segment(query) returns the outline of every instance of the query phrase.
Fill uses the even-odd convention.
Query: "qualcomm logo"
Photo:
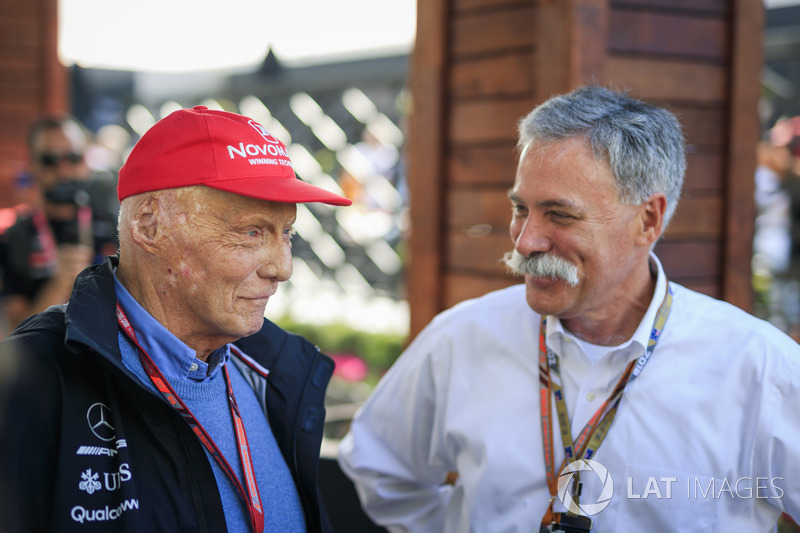
[[[579,459],[568,464],[561,473],[558,479],[558,485],[557,496],[560,502],[572,513],[587,516],[595,515],[605,509],[609,504],[613,495],[613,479],[604,466],[598,462],[588,459]],[[602,492],[595,503],[586,503],[578,504],[573,500],[569,490],[574,474],[580,471],[592,471],[598,476],[602,484]]]

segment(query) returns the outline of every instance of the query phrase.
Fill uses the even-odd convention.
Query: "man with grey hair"
[[[68,302],[27,318],[0,347],[0,532],[63,531],[331,532],[316,476],[323,428],[325,391],[334,363],[307,340],[284,331],[264,318],[266,304],[292,273],[292,236],[298,203],[318,202],[345,207],[351,200],[297,179],[285,146],[258,123],[242,115],[200,107],[175,111],[152,126],[135,145],[118,176],[120,253],[79,273]]]
[[[734,307],[669,282],[652,249],[675,210],[685,169],[684,142],[678,121],[671,113],[608,89],[592,86],[549,99],[519,123],[519,164],[509,196],[512,207],[510,233],[514,246],[504,261],[525,282],[460,304],[436,317],[404,352],[358,413],[340,449],[340,465],[353,480],[367,514],[393,531],[429,532],[604,531],[772,531],[781,512],[800,517],[800,493],[792,489],[800,472],[800,400],[800,347],[780,331]]]

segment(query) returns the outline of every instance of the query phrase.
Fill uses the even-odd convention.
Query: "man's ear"
[[[656,242],[663,232],[664,216],[666,211],[667,203],[666,196],[662,193],[654,193],[642,204],[641,215],[641,231],[637,237],[636,243],[643,246],[651,247]]]
[[[160,232],[160,224],[163,218],[164,213],[162,204],[159,200],[159,194],[156,192],[147,196],[139,205],[136,211],[131,224],[131,233],[133,241],[145,251],[151,253],[157,252],[159,246],[158,239]]]

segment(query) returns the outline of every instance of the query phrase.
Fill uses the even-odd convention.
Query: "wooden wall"
[[[634,96],[669,107],[683,122],[688,144],[688,167],[683,197],[671,225],[657,250],[671,279],[749,310],[751,304],[750,259],[753,224],[753,177],[759,126],[757,113],[760,79],[763,8],[761,0],[427,0],[418,2],[418,28],[410,78],[413,100],[408,158],[411,193],[411,258],[408,276],[412,337],[438,312],[462,300],[517,282],[506,274],[499,258],[513,247],[507,230],[511,210],[505,193],[513,183],[516,164],[514,150],[517,121],[543,100],[590,81],[628,91]]]
[[[0,0],[0,12],[4,13],[0,19],[0,207],[7,207],[13,203],[12,186],[14,176],[24,168],[26,156],[26,134],[31,123],[41,114],[48,112],[66,111],[68,106],[67,70],[59,63],[57,55],[57,12],[58,0]]]

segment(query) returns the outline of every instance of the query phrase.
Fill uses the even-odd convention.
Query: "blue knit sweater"
[[[246,382],[234,364],[223,364],[227,369],[247,434],[264,513],[265,532],[300,533],[305,531],[304,515],[293,479],[276,443],[267,419],[252,389]],[[244,479],[227,396],[225,380],[220,367],[210,377],[200,381],[187,377],[165,376],[175,391],[210,435],[240,480]],[[213,470],[224,509],[229,532],[247,532],[251,531],[248,511],[233,485],[215,459],[206,452]],[[148,345],[168,345],[178,340],[168,332],[144,309],[123,297],[120,302],[135,330],[140,344],[145,345],[142,339],[150,333]],[[123,364],[147,386],[159,394],[143,367],[136,347],[120,330],[119,341]],[[149,354],[159,368],[158,358],[166,355],[155,349]],[[117,283],[118,295],[121,285]]]

